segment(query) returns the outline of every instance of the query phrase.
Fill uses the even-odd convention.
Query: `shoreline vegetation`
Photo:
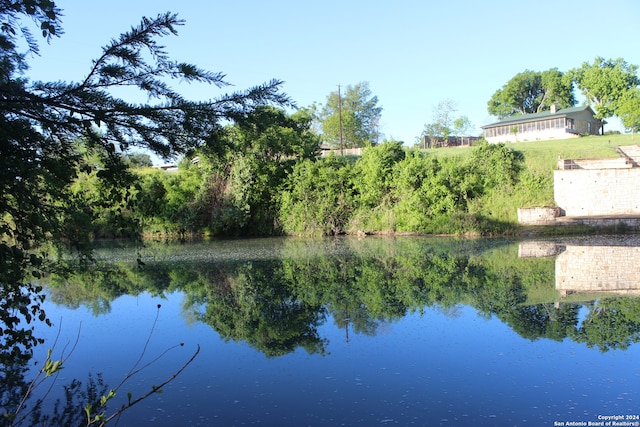
[[[100,378],[88,381],[85,393],[75,379],[65,391],[67,408],[55,406],[52,414],[43,414],[32,390],[46,378],[58,375],[67,358],[53,359],[49,352],[41,370],[31,371],[34,347],[45,343],[35,325],[52,326],[44,307],[47,294],[42,281],[57,274],[65,290],[74,270],[100,278],[100,267],[93,263],[92,246],[104,238],[123,238],[136,247],[135,271],[144,270],[142,239],[147,235],[221,237],[366,235],[370,233],[475,236],[515,236],[522,230],[516,220],[516,208],[553,204],[553,171],[556,157],[590,157],[615,156],[615,145],[635,143],[632,136],[607,136],[563,141],[491,145],[482,142],[466,150],[420,151],[389,139],[379,144],[380,108],[365,83],[347,87],[344,99],[339,90],[326,105],[297,109],[296,102],[282,91],[283,81],[275,78],[238,91],[223,73],[174,60],[159,39],[177,35],[185,21],[172,11],[148,17],[99,48],[80,81],[32,81],[28,71],[31,58],[40,54],[39,34],[49,43],[64,33],[61,9],[51,0],[18,0],[4,3],[0,10],[2,118],[0,191],[3,206],[0,221],[0,305],[0,380],[7,391],[0,396],[3,420],[10,425],[103,425],[140,401],[158,392],[191,362],[199,350],[166,381],[108,413],[106,407],[118,388],[104,389]],[[600,58],[568,72],[561,86],[570,90],[573,84],[587,96],[603,118],[619,116],[627,128],[639,129],[636,114],[640,100],[636,65]],[[320,157],[321,140],[345,148],[367,146],[360,157]],[[190,101],[179,92],[178,84],[204,85],[207,99]],[[176,172],[152,168],[151,154],[166,159],[183,157]],[[116,291],[122,278],[106,270],[104,284]],[[121,383],[150,365],[140,366],[141,356]],[[470,122],[462,116],[454,127],[463,135]],[[613,88],[593,85],[593,75],[598,82],[615,83]],[[552,70],[548,74],[556,84],[563,74]],[[496,96],[501,103],[516,107],[512,99]],[[441,116],[430,130],[448,122]],[[496,110],[499,117],[512,114]]]
[[[226,162],[199,152],[182,160],[177,171],[170,172],[149,168],[135,168],[129,206],[96,208],[100,198],[91,173],[81,176],[75,187],[76,195],[84,197],[94,225],[90,238],[129,237],[225,237],[290,236],[313,237],[340,235],[364,236],[369,235],[405,236],[409,235],[498,236],[565,235],[627,232],[620,227],[596,227],[580,225],[519,225],[516,210],[523,207],[553,206],[553,174],[558,158],[614,158],[619,155],[615,147],[639,143],[635,135],[607,134],[563,140],[491,144],[482,141],[470,147],[426,149],[409,149],[393,141],[365,148],[361,156],[306,156],[277,158],[244,152],[227,155]]]

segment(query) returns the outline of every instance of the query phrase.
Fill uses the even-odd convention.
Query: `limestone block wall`
[[[517,208],[517,214],[519,223],[524,224],[542,224],[552,222],[554,222],[556,217],[560,216],[561,212],[560,208],[556,207],[535,207],[533,208]]]
[[[633,163],[622,157],[619,158],[609,159],[559,159],[558,164],[558,169],[608,169],[629,168],[633,167]]]
[[[640,292],[640,270],[637,266],[636,260],[640,259],[640,247],[628,246],[579,246],[567,245],[562,253],[556,257],[556,289],[560,291],[561,295],[573,292],[597,292],[636,293]]]
[[[568,170],[555,170],[554,175],[554,195],[557,206],[561,208],[566,216],[622,215],[640,214],[640,168],[627,168],[623,169],[606,169],[590,170],[586,169]]]

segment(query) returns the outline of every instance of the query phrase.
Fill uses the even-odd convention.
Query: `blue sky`
[[[640,65],[637,25],[640,8],[639,0],[564,0],[540,0],[533,2],[506,0],[450,0],[439,2],[423,0],[368,1],[354,0],[297,1],[285,0],[240,0],[124,1],[94,2],[75,0],[58,0],[56,4],[64,10],[63,24],[65,35],[41,46],[41,56],[31,59],[29,77],[35,80],[80,81],[88,71],[91,60],[100,54],[102,46],[140,21],[141,17],[172,11],[186,21],[178,37],[168,37],[162,40],[173,59],[197,64],[202,68],[225,73],[229,82],[239,90],[276,78],[286,81],[282,89],[301,107],[326,102],[326,97],[340,85],[344,86],[366,81],[382,107],[381,130],[385,137],[398,139],[411,146],[426,124],[433,121],[433,107],[442,100],[451,99],[459,106],[456,116],[467,116],[477,128],[492,121],[486,110],[490,96],[516,74],[527,69],[541,71],[556,67],[563,72],[601,55],[606,58],[623,57],[627,62]],[[175,86],[187,99],[204,100],[221,94],[220,89],[186,85]],[[612,123],[609,129],[617,129],[620,124]]]

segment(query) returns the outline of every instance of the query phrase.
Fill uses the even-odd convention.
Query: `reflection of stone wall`
[[[640,293],[640,270],[636,261],[640,259],[640,247],[630,246],[566,246],[564,251],[556,258],[556,289],[560,291],[562,296],[572,292],[595,292]]]
[[[526,241],[520,243],[518,249],[518,258],[543,257],[554,256],[559,254],[564,247],[553,242],[535,241]]]
[[[560,216],[561,212],[560,208],[556,207],[535,207],[533,208],[517,208],[517,214],[519,223],[524,224],[539,224],[553,222],[555,221],[556,217]]]
[[[626,169],[606,169],[590,170],[586,169],[570,170],[555,170],[554,175],[554,195],[556,204],[564,210],[566,216],[618,215],[633,214],[640,214],[640,168],[628,168]]]

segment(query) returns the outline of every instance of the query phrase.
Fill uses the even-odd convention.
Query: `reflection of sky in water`
[[[585,306],[581,306],[578,312],[577,323],[579,325],[583,324],[589,314],[589,308]]]
[[[160,316],[142,364],[147,363],[172,345],[184,342],[186,346],[177,348],[125,384],[118,395],[124,400],[129,390],[134,398],[165,379],[190,357],[198,343],[202,349],[194,363],[160,394],[153,396],[128,412],[118,425],[267,425],[292,426],[309,425],[471,425],[476,426],[553,425],[554,421],[596,421],[599,414],[625,414],[637,407],[640,346],[634,345],[628,350],[603,353],[572,341],[557,342],[545,339],[530,341],[519,336],[508,326],[496,319],[483,319],[471,308],[461,306],[448,313],[428,308],[424,315],[409,315],[399,321],[381,325],[376,336],[360,335],[350,330],[348,343],[345,329],[336,327],[331,318],[319,329],[320,336],[329,340],[326,356],[309,355],[302,349],[278,358],[268,358],[241,342],[224,342],[209,326],[198,323],[186,324],[181,308],[182,295],[177,293],[162,299],[147,296],[122,297],[113,302],[111,313],[96,318],[82,307],[74,311],[48,304],[47,313],[57,326],[62,318],[62,330],[57,350],[61,350],[67,341],[74,342],[81,321],[80,342],[61,374],[60,386],[75,377],[83,380],[88,372],[103,372],[105,381],[114,387],[139,357],[155,317],[157,304],[162,304]],[[44,353],[48,347],[46,343],[37,350]]]

